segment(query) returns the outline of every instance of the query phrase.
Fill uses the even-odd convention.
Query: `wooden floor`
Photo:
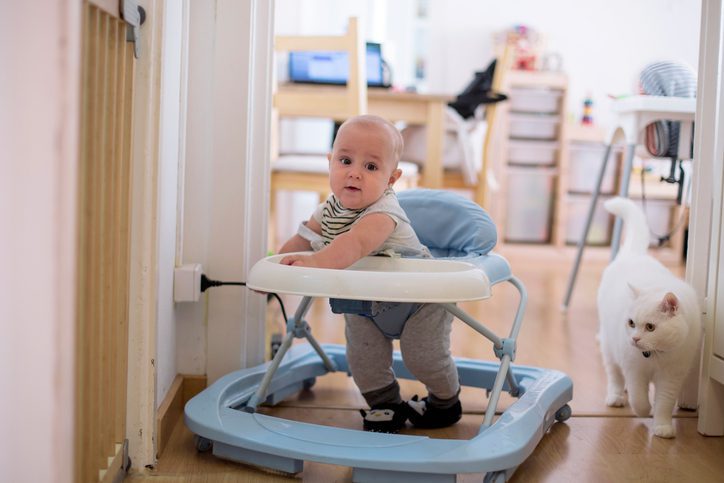
[[[516,363],[557,369],[566,372],[574,380],[573,417],[566,422],[555,424],[533,453],[518,469],[511,482],[707,482],[724,481],[724,438],[706,438],[696,432],[696,412],[677,411],[675,422],[677,437],[671,440],[656,438],[650,433],[651,419],[634,418],[629,408],[609,408],[604,405],[605,379],[597,342],[596,291],[601,272],[607,262],[608,252],[598,248],[587,251],[568,313],[560,311],[574,250],[568,248],[506,246],[499,251],[510,261],[514,271],[529,290],[529,302],[519,340]],[[144,475],[134,473],[126,479],[135,482],[281,482],[285,481],[334,482],[352,481],[350,468],[306,462],[302,474],[286,475],[216,459],[213,455],[196,453],[192,435],[179,420],[168,445],[155,468]],[[366,405],[350,379],[342,375],[331,374],[319,379],[311,390],[302,392],[269,412],[286,418],[340,427],[361,429],[361,419],[357,410]],[[462,304],[463,308],[499,334],[506,334],[517,303],[517,291],[505,284],[495,287],[492,299],[476,303]],[[483,390],[463,388],[462,399],[465,414],[461,422],[450,428],[424,432],[432,437],[466,439],[476,435],[486,404]],[[489,359],[494,358],[491,344],[460,322],[453,329],[453,353],[462,357]],[[326,303],[315,303],[308,318],[318,339],[323,342],[343,343],[343,322],[329,312]],[[403,381],[403,398],[425,393],[419,383]],[[458,482],[482,481],[482,474],[458,475]],[[269,306],[278,329],[282,324],[275,305]],[[684,273],[668,254],[669,264],[678,275]],[[503,408],[512,402],[510,398],[502,397]],[[288,299],[287,310],[294,305],[297,299]],[[409,428],[405,434],[423,434]]]

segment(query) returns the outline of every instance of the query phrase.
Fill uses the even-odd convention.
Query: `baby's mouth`
[[[352,186],[346,186],[345,188],[346,190],[355,191],[360,191],[360,189],[356,187]]]

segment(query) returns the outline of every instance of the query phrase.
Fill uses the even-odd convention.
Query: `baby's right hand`
[[[314,260],[312,256],[306,255],[292,254],[285,257],[281,259],[280,263],[285,265],[305,267],[318,267]]]

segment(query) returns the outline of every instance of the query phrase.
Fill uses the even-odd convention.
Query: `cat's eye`
[[[645,323],[645,329],[650,332],[655,330],[655,325],[651,323],[647,323],[646,325]]]
[[[636,327],[635,326],[634,320],[630,319],[628,321],[628,326],[632,328]]]

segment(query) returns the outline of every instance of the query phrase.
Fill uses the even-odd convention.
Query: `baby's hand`
[[[314,260],[313,256],[307,255],[300,255],[296,254],[294,255],[290,255],[283,258],[280,263],[285,265],[305,267],[318,267]]]

